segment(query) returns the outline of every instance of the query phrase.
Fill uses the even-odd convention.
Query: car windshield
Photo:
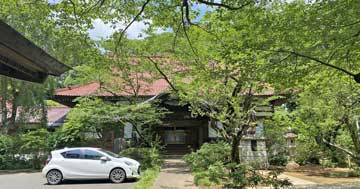
[[[99,151],[100,151],[107,154],[108,155],[115,158],[119,158],[122,156],[119,156],[119,155],[109,151],[103,149],[99,149]]]

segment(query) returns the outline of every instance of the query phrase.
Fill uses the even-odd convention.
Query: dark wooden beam
[[[29,81],[33,82],[42,83],[46,80],[47,76],[47,74],[39,72],[35,73],[32,75],[31,76],[19,71],[0,62],[0,74],[10,77],[22,80]]]
[[[3,56],[1,53],[0,55],[0,64],[3,64],[14,69],[15,70],[16,70],[26,75],[32,77],[30,76],[34,76],[38,73],[35,71],[31,70],[26,67],[25,67],[21,64],[19,64],[16,62],[12,60],[6,56]]]
[[[29,62],[17,62],[14,60],[17,64],[22,64],[27,67],[34,67],[34,66],[42,68],[44,73],[48,74],[58,76],[70,69],[70,67],[60,62],[48,54],[43,50],[27,39],[14,29],[2,21],[0,19],[0,44],[1,44],[8,49],[29,60]]]

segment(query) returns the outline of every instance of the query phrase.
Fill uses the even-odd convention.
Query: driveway
[[[135,182],[136,181],[127,181],[124,183],[118,184],[114,184],[106,180],[86,181],[66,181],[62,184],[53,186],[51,185],[47,185],[46,179],[42,177],[41,173],[15,173],[17,174],[12,174],[0,175],[0,189],[90,189],[94,188],[99,189],[131,189]]]

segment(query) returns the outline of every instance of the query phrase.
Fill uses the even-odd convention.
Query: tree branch
[[[357,156],[353,153],[347,149],[344,148],[336,145],[322,138],[321,137],[321,142],[323,142],[323,143],[332,147],[347,154],[353,158],[358,160],[360,158]]]
[[[120,46],[121,41],[123,38],[125,34],[125,33],[130,26],[137,20],[144,11],[146,6],[150,1],[151,0],[146,0],[146,1],[142,6],[140,10],[132,20],[121,32],[119,38],[115,47],[115,52],[117,52],[118,48],[119,44]]]
[[[223,46],[223,41],[215,34],[209,31],[198,24],[191,21],[190,16],[189,4],[188,4],[187,0],[184,0],[183,6],[184,4],[185,8],[185,15],[187,23],[191,26],[194,26],[199,28],[209,34],[213,36],[219,41],[220,41]]]
[[[173,47],[172,47],[174,52],[175,52],[176,44],[177,37],[180,30],[180,28],[182,24],[182,22],[180,22],[176,31],[175,34],[173,42]]]
[[[289,51],[287,52],[297,56],[309,59],[319,63],[328,67],[330,67],[336,69],[345,73],[351,76],[355,76],[355,74],[351,73],[351,72],[339,67],[328,63],[313,57],[307,55],[301,54],[293,51]]]
[[[341,27],[347,27],[355,25],[360,23],[360,20],[357,20],[357,21],[350,23],[342,25],[339,26]]]
[[[81,27],[79,22],[79,18],[76,10],[76,4],[71,0],[69,0],[70,4],[72,5],[74,17],[75,18],[76,26],[79,30],[81,35],[82,34],[83,34],[81,31]],[[87,38],[81,38],[86,45],[91,46],[86,39]]]
[[[352,76],[357,83],[360,83],[360,73],[356,74],[353,73],[345,69],[331,64],[327,62],[321,60],[317,58],[306,55],[293,51],[286,50],[280,49],[282,50],[268,50],[268,51],[284,53],[289,53],[299,57],[305,58],[321,64],[322,65],[335,69],[344,73],[350,76]]]
[[[198,2],[211,6],[215,6],[225,8],[231,10],[237,10],[241,9],[246,6],[251,4],[252,2],[253,1],[248,1],[243,4],[242,5],[238,7],[234,7],[229,5],[223,4],[222,3],[210,2],[203,0],[198,0]]]
[[[157,71],[162,75],[165,80],[175,92],[179,92],[178,91],[175,87],[171,82],[167,76],[158,66],[157,62],[154,61],[151,57],[147,57],[154,65]]]
[[[186,30],[186,24],[184,18],[184,10],[183,8],[185,7],[181,7],[181,17],[182,25],[184,33],[184,34],[191,49],[193,53],[196,57],[199,57],[198,56],[191,42]],[[184,4],[183,6],[187,7],[189,6],[187,2],[187,0],[184,0]],[[196,59],[195,57],[195,62],[198,63],[197,58]]]
[[[105,0],[98,0],[97,2],[88,8],[81,12],[81,15],[84,15],[88,13],[94,9],[99,5],[100,8],[105,2]]]

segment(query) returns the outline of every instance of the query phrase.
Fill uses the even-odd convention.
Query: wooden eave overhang
[[[41,83],[45,81],[48,75],[59,76],[63,73],[67,71],[72,68],[60,62],[48,54],[43,50],[27,39],[22,35],[10,26],[4,22],[0,20],[0,74],[19,79],[34,82]]]

